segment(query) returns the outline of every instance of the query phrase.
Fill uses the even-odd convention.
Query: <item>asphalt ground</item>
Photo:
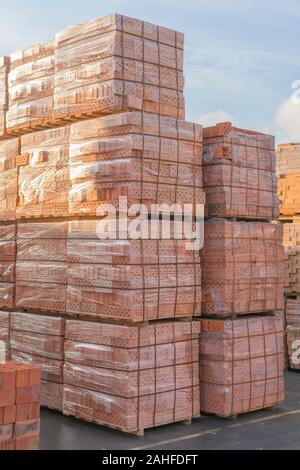
[[[211,416],[203,416],[194,420],[191,425],[185,425],[181,423],[159,427],[145,431],[144,437],[139,437],[122,433],[114,430],[89,423],[48,410],[42,410],[41,425],[41,450],[48,450],[179,450],[243,450],[300,449],[300,372],[288,371],[286,375],[286,398],[284,403],[275,410],[264,410],[240,416],[235,420],[224,419]]]

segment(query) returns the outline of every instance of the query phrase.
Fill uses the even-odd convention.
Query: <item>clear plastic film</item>
[[[144,110],[153,113],[157,113],[181,119],[185,117],[183,92],[167,88],[123,80],[118,80],[114,79],[98,84],[91,84],[61,91],[55,89],[54,98],[54,116],[63,116],[67,114],[73,114],[77,112],[84,112],[88,109],[118,111],[128,108],[139,111]]]
[[[18,216],[26,217],[37,216],[43,217],[52,216],[64,216],[68,215],[69,164],[69,126],[52,130],[48,130],[32,134],[22,137],[21,142],[22,154],[27,155],[28,161],[28,165],[19,167],[19,195]]]
[[[12,330],[19,331],[29,332],[33,334],[36,333],[47,335],[56,336],[64,336],[65,326],[65,320],[59,317],[49,316],[26,313],[14,312],[10,312],[10,325]]]
[[[91,238],[86,238],[80,234],[76,238],[76,228],[77,222],[70,222],[72,225],[72,233],[69,232],[69,236],[75,237],[68,240],[68,249],[67,251],[69,263],[91,263],[100,264],[145,265],[152,264],[157,265],[193,263],[200,264],[200,256],[198,252],[193,252],[187,249],[187,244],[186,240],[143,240],[142,242],[139,240],[98,240],[95,232],[95,239],[92,238],[92,233],[88,234]],[[85,226],[80,220],[77,225]]]
[[[127,349],[148,346],[185,341],[191,339],[197,339],[200,332],[201,325],[199,321],[189,321],[175,322],[171,321],[140,325],[135,326],[93,322],[73,320],[66,320],[66,331],[65,336],[67,340],[83,343],[92,343],[107,346],[114,346]]]
[[[5,232],[1,230],[2,227],[0,227],[0,256],[0,261],[14,261],[16,258],[16,244],[14,240],[10,240],[2,241],[1,239],[1,235],[5,234],[3,233]],[[6,231],[9,232],[10,230]],[[7,227],[6,225],[5,228]]]
[[[67,285],[67,309],[68,313],[88,316],[93,318],[102,319],[106,319],[127,320],[133,322],[180,317],[200,316],[201,289],[199,285],[162,288],[158,289],[154,288],[150,289],[131,289],[127,290],[123,289],[102,288],[98,287],[84,287]]]
[[[120,57],[123,59],[130,59],[139,62],[142,69],[144,62],[161,66],[181,71],[183,70],[183,50],[170,45],[164,44],[139,37],[126,33],[116,31],[103,34],[99,33],[92,36],[88,36],[80,39],[79,34],[77,41],[67,44],[62,44],[57,41],[56,54],[55,53],[56,65],[56,69],[59,71],[78,66],[88,63],[101,62],[111,57]],[[146,82],[148,76],[145,74]]]
[[[52,117],[53,109],[53,96],[42,98],[33,100],[29,102],[21,104],[16,104],[9,107],[7,114],[7,127],[12,127],[17,125],[26,123],[36,119],[49,119]]]
[[[199,415],[200,410],[199,401],[199,387],[188,387],[180,390],[158,393],[142,397],[129,399],[72,386],[68,385],[64,385],[64,395],[63,404],[64,412],[73,416],[95,422],[102,425],[110,425],[123,431],[132,432],[159,425],[184,420]]]
[[[222,164],[217,165],[208,165],[203,172],[204,180],[204,187],[207,198],[207,208],[209,216],[250,216],[258,218],[268,218],[270,219],[279,217],[279,199],[277,195],[277,181],[275,172],[237,166]]]
[[[277,183],[275,171],[275,144],[273,136],[233,128],[230,123],[224,123],[211,128],[206,128],[204,133],[203,152],[204,170],[204,185],[207,195],[207,210],[209,216],[233,217],[235,216],[268,219],[279,218],[279,200],[277,194]],[[220,132],[219,127],[227,128]]]
[[[68,284],[72,286],[87,287],[100,287],[116,289],[141,289],[166,288],[192,286],[201,286],[201,270],[200,265],[189,264],[191,265],[180,264],[180,269],[175,265],[162,265],[156,266],[154,265],[144,266],[97,264],[81,264],[76,263],[68,265]],[[18,275],[18,264],[17,266],[17,277]],[[39,269],[40,265],[35,268]]]
[[[7,312],[0,311],[0,328],[7,329],[9,328],[9,320],[10,314],[11,313]]]
[[[63,411],[63,385],[59,383],[48,381],[43,380],[41,384],[41,406],[60,411]]]
[[[64,338],[60,336],[41,334],[36,332],[32,333],[25,331],[21,331],[11,330],[10,335],[10,348],[14,350],[27,353],[59,360],[63,360]]]
[[[140,133],[133,134],[128,132],[124,135],[106,135],[91,139],[83,135],[85,128],[75,130],[75,138],[71,134],[70,157],[71,164],[91,163],[95,162],[110,161],[133,158],[144,161],[157,165],[157,161],[160,160],[162,167],[172,162],[181,164],[183,169],[187,165],[194,166],[201,166],[202,154],[202,147],[200,142],[181,140],[175,137],[161,137],[154,135],[148,135]],[[97,127],[93,121],[89,121],[90,126],[95,126],[95,132],[101,124],[99,119]],[[73,125],[70,130],[73,132]]]
[[[283,328],[282,321],[273,315],[263,317],[251,317],[247,319],[231,320],[202,320],[202,332],[200,336],[200,383],[201,409],[206,412],[212,413],[222,416],[229,416],[275,405],[284,400],[284,384],[283,377],[284,367],[283,344]]]
[[[282,236],[282,225],[252,222],[234,222],[221,219],[213,219],[206,224],[204,247],[202,253],[202,260],[203,282],[202,287],[203,301],[202,306],[204,312],[222,315],[226,314],[243,313],[283,309],[283,259]]]
[[[126,196],[129,208],[132,205],[139,205],[141,213],[146,205],[148,212],[153,204],[163,205],[167,200],[169,204],[191,204],[191,200],[195,204],[205,204],[205,194],[201,188],[190,186],[177,186],[173,184],[159,184],[144,182],[120,182],[117,184],[112,182],[98,183],[93,180],[86,181],[73,183],[69,193],[69,210],[72,215],[87,215],[96,216],[99,209],[99,204],[111,204],[118,212],[120,207],[119,202],[120,196]]]
[[[25,281],[29,280],[37,285],[45,283],[54,284],[60,284],[65,285],[67,282],[67,264],[62,262],[40,261],[17,261],[16,266],[16,281]]]
[[[0,282],[0,308],[12,308],[14,307],[15,299],[15,287],[14,283],[8,283]]]
[[[68,221],[58,222],[48,222],[50,221],[42,222],[26,222],[18,221],[18,241],[23,240],[35,240],[36,243],[40,240],[61,239],[66,239],[68,234]]]
[[[163,367],[172,366],[176,364],[184,364],[193,362],[197,362],[198,352],[198,339],[193,340],[191,339],[177,343],[172,343],[160,344],[156,346],[146,346],[138,348],[125,349],[114,346],[109,346],[87,343],[79,343],[67,340],[65,344],[65,361],[92,367],[99,367],[116,370],[125,371],[133,371]]]
[[[17,439],[27,439],[32,438],[34,437],[39,438],[40,428],[40,420],[30,420],[32,421],[18,422],[16,423],[14,427],[14,438]]]
[[[183,49],[184,41],[184,37],[183,33],[177,32],[168,28],[155,25],[141,20],[118,14],[112,14],[96,18],[84,23],[69,27],[56,35],[56,44],[70,44],[89,37],[92,37],[99,33],[103,34],[115,31],[123,31],[134,35],[135,36],[155,41],[159,41],[164,44],[176,47]]]
[[[117,184],[128,181],[134,181],[137,185],[142,181],[147,183],[185,186],[192,186],[196,188],[202,188],[202,168],[199,166],[183,164],[160,162],[150,159],[122,158],[118,160],[109,160],[80,164],[73,164],[71,159],[70,174],[71,182],[75,184],[82,181],[91,180],[98,183],[106,183],[108,182]]]
[[[0,261],[0,282],[9,283],[13,283],[15,280],[15,264],[14,262],[4,261]]]
[[[10,84],[9,93],[9,98],[11,107],[18,106],[37,100],[48,97],[53,97],[54,83],[54,76],[48,76],[50,77],[45,76],[45,77],[39,79],[35,79],[31,78],[26,80],[22,83],[15,85]],[[11,115],[12,111],[8,114]]]
[[[89,62],[81,62],[86,59],[86,56],[78,56],[78,51],[71,57],[67,56],[67,61],[76,64],[66,68],[66,51],[64,50],[63,54],[58,53],[58,59],[57,70],[55,74],[55,90],[58,93],[94,84],[99,84],[114,79],[122,79],[170,89],[183,91],[184,83],[184,77],[182,72],[171,68],[151,63],[142,63],[138,60],[114,56],[101,59],[96,59],[99,51],[95,50],[95,55],[90,57]]]
[[[282,215],[292,216],[296,215],[299,211],[300,197],[297,189],[299,184],[300,178],[300,174],[288,174],[285,176],[281,176],[278,180],[278,193],[280,201],[280,209]]]
[[[154,394],[182,388],[191,387],[194,382],[195,387],[199,382],[198,363],[198,358],[195,363],[189,363],[175,366],[165,367],[147,370],[142,370],[139,372],[127,372],[97,367],[88,367],[66,362],[64,366],[64,383],[95,391],[129,398]]]
[[[299,319],[295,320],[287,324],[287,347],[289,363],[289,367],[296,370],[300,369],[299,348],[298,344],[300,340],[300,323]]]
[[[16,280],[16,307],[31,308],[43,311],[65,313],[66,311],[66,285],[53,282],[41,282],[41,280],[31,281],[27,274],[26,280]],[[0,291],[1,289],[1,283],[0,285]],[[31,272],[32,274],[32,267]]]
[[[43,43],[38,43],[28,48],[19,50],[13,53],[10,57],[11,66],[11,70],[13,70],[17,67],[21,66],[27,63],[31,63],[41,58],[50,56],[54,54],[55,48],[55,44],[54,40],[50,40]]]
[[[50,358],[47,353],[40,354],[40,351],[32,353],[33,352],[23,352],[24,346],[16,344],[19,349],[12,349],[12,345],[10,353],[11,360],[30,365],[37,366],[41,368],[41,376],[42,380],[50,381],[58,384],[62,384],[63,380],[63,360]],[[41,398],[43,398],[43,385],[41,388]]]
[[[68,216],[69,167],[67,166],[41,164],[41,165],[29,167],[20,167],[19,174],[19,203],[17,212],[18,216],[26,217],[37,216],[43,217],[52,216]]]
[[[143,112],[125,112],[112,115],[108,115],[98,118],[90,120],[78,122],[71,125],[71,144],[80,144],[84,141],[89,141],[93,142],[108,136],[118,136],[117,139],[129,133],[138,134],[144,134],[144,136],[152,136],[170,138],[186,141],[202,143],[203,130],[201,125],[182,120],[178,120],[174,118]],[[183,154],[181,158],[186,158]]]
[[[4,353],[7,360],[9,357],[9,323],[10,313],[8,312],[1,312],[0,310],[0,342],[4,343],[5,344],[0,345],[0,353],[2,354]]]

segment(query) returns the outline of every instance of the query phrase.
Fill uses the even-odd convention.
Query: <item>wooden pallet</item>
[[[67,114],[54,114],[48,118],[38,119],[15,125],[11,127],[7,127],[5,135],[1,136],[0,140],[6,140],[21,136],[25,134],[36,132],[44,130],[57,128],[77,122],[107,115],[134,110],[129,108],[111,109],[113,108],[101,109],[87,106],[80,111]]]
[[[139,437],[144,437],[145,431],[145,430],[150,429],[156,428],[164,426],[169,426],[173,424],[177,424],[190,425],[192,424],[192,420],[200,417],[202,415],[199,415],[189,418],[181,420],[168,422],[155,425],[139,429],[140,430],[132,430],[124,429],[114,426],[110,424],[100,424],[92,420],[88,419],[83,419],[79,417],[70,414],[65,411],[63,411],[63,415],[69,417],[79,420],[83,422],[87,422],[101,427],[106,428],[112,429],[119,432],[128,434],[133,435]]]

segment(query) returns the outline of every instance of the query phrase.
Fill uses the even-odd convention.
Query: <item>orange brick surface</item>
[[[275,142],[273,136],[235,128],[229,123],[224,123],[224,130],[220,131],[220,125],[204,129],[203,154],[204,166],[203,170],[204,186],[207,198],[207,212],[209,216],[234,217],[248,217],[258,219],[271,219],[279,216],[279,201],[277,195],[277,182],[275,170]]]
[[[39,444],[40,420],[40,369],[34,366],[21,364],[11,361],[0,365],[0,450],[38,450]]]
[[[222,416],[230,416],[248,412],[276,405],[284,400],[284,384],[283,325],[281,319],[275,316],[253,316],[253,317],[231,320],[201,320],[202,333],[200,335],[200,381],[201,411]]]
[[[206,314],[225,315],[278,310],[283,309],[283,263],[282,226],[278,224],[251,222],[241,222],[222,219],[210,219],[205,226],[205,238],[204,247],[201,252],[202,266],[202,312]]]
[[[111,426],[130,432],[192,417],[199,414],[199,396],[198,337],[200,330],[200,322],[174,322],[157,323],[141,326],[126,326],[101,323],[81,322],[69,320],[66,325],[66,341],[64,375],[64,396],[63,400],[64,412],[100,424]]]

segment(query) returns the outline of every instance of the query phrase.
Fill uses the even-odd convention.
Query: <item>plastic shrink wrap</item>
[[[7,114],[7,127],[11,128],[17,125],[24,127],[29,126],[31,121],[38,119],[51,119],[53,114],[54,86],[55,62],[55,43],[52,39],[50,42],[37,44],[29,48],[18,51],[11,55],[10,59],[9,88],[9,108]]]
[[[283,236],[284,252],[284,272],[285,276],[284,281],[284,290],[286,294],[296,294],[300,293],[300,238],[300,219],[295,218],[293,223],[289,223],[283,224],[283,230],[284,238]]]
[[[242,314],[283,309],[283,261],[282,226],[277,224],[254,222],[238,222],[222,219],[212,219],[206,222],[204,247],[201,253],[202,267],[202,313],[221,315]]]
[[[10,320],[10,313],[8,312],[0,311],[0,362],[3,362],[3,359],[8,361],[9,357],[9,342]]]
[[[290,174],[300,174],[300,143],[289,143],[287,144],[281,144],[277,146],[276,157],[276,172],[278,177],[283,176]]]
[[[10,57],[1,56],[0,59],[0,136],[5,135],[6,131],[6,115],[8,107],[8,76],[10,64]]]
[[[56,35],[54,111],[56,117],[80,112],[96,110],[108,113],[127,109],[142,110],[180,118],[184,118],[183,77],[183,34],[120,15],[114,14],[71,27]]]
[[[15,361],[40,367],[42,380],[41,391],[41,405],[62,411],[62,386],[63,380],[64,346],[65,322],[64,318],[25,313],[12,312],[10,326],[10,341],[11,359]],[[51,391],[53,391],[53,397],[51,397]]]
[[[16,226],[13,224],[2,224],[0,227],[0,308],[13,308],[15,300],[15,277],[16,243]]]
[[[169,322],[138,326],[130,326],[101,323],[70,321],[66,322],[66,339],[64,377],[64,412],[85,419],[131,432],[150,427],[193,417],[199,415],[199,399],[198,338],[200,330],[200,322]]]
[[[23,165],[19,167],[19,179],[18,183],[19,197],[17,212],[17,218],[46,217],[61,217],[68,216],[69,178],[69,125],[65,127],[43,131],[26,135],[21,138],[21,151],[23,156],[26,156],[26,160]]]
[[[232,216],[248,217],[258,219],[270,219],[279,217],[279,202],[277,194],[277,182],[275,170],[275,142],[273,136],[235,128],[229,123],[222,123],[212,127],[204,129],[203,152],[203,169],[204,187],[207,197],[207,211],[209,216],[234,217]]]
[[[129,208],[132,204],[144,204],[149,212],[152,204],[189,204],[192,200],[196,204],[204,204],[205,199],[202,187],[202,126],[146,113],[124,113],[118,115],[103,117],[71,125],[70,150],[70,173],[71,185],[69,205],[70,213],[77,215],[96,215],[100,204],[112,204],[117,211],[121,211],[119,200],[120,196],[126,196]]]
[[[138,321],[183,317],[199,316],[201,299],[201,273],[199,252],[187,250],[187,240],[175,240],[173,236],[170,240],[100,240],[97,236],[98,220],[82,220],[59,223],[53,222],[19,223],[18,250],[16,269],[16,306],[21,307],[79,315],[99,319]]]
[[[16,217],[16,210],[18,191],[18,183],[17,176],[16,159],[19,153],[19,139],[13,139],[0,142],[0,221],[14,221]]]
[[[23,308],[34,309],[45,311],[66,313],[67,265],[67,238],[68,222],[24,222],[18,224],[18,237],[17,241],[18,253],[16,267],[16,305]]]
[[[226,417],[274,406],[283,401],[284,397],[284,382],[283,327],[281,319],[275,316],[258,316],[232,320],[201,320],[200,347],[200,385],[201,411]]]
[[[287,345],[289,361],[289,367],[292,369],[300,369],[300,301],[299,297],[291,298],[287,297],[286,299],[285,312],[287,328]]]

